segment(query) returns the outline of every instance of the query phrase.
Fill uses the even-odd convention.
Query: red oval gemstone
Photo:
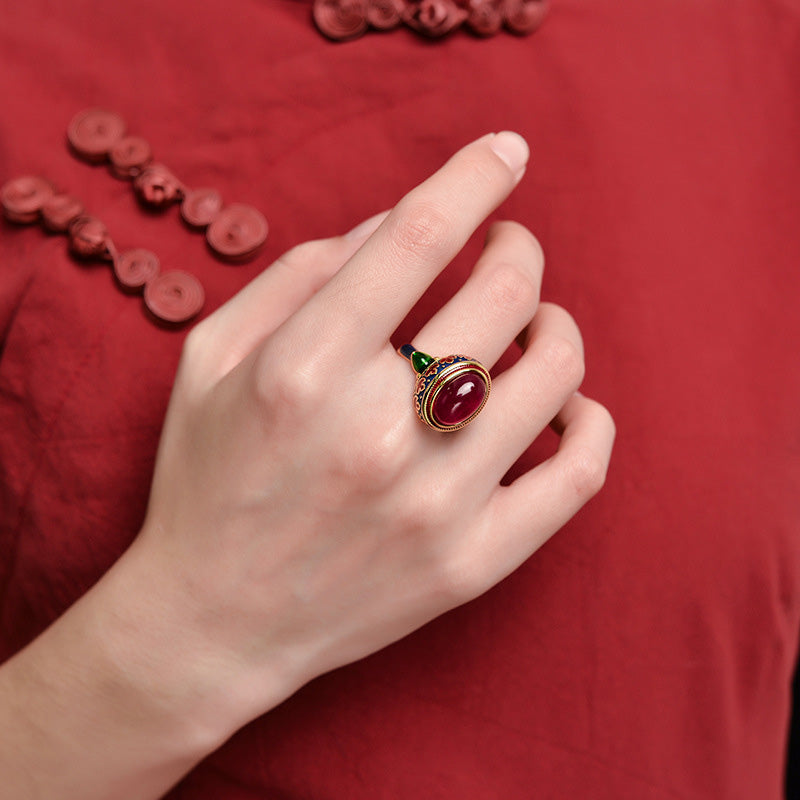
[[[486,394],[487,387],[482,377],[474,372],[466,372],[458,375],[446,383],[438,392],[433,402],[432,415],[437,422],[444,426],[451,427],[461,424],[476,412],[480,407]]]

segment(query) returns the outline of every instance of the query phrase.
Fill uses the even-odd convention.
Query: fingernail
[[[521,177],[528,160],[530,152],[527,143],[519,134],[509,131],[503,131],[496,134],[489,143],[491,148],[508,166],[517,178]]]
[[[362,222],[344,235],[344,238],[351,240],[366,238],[372,234],[386,217],[389,212],[388,210],[379,213]]]

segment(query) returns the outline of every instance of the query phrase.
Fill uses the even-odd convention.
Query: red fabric
[[[498,588],[373,657],[320,678],[233,738],[174,789],[173,798],[597,798],[779,798],[791,678],[800,627],[800,317],[796,308],[800,293],[800,4],[795,0],[607,0],[603,3],[558,0],[535,36],[476,39],[461,31],[433,45],[405,29],[337,45],[324,39],[311,24],[309,3],[281,0],[13,3],[0,13],[0,181],[26,173],[46,175],[105,220],[118,246],[151,248],[166,268],[186,269],[201,278],[213,310],[293,243],[345,230],[394,202],[460,145],[490,130],[517,129],[532,143],[532,163],[521,187],[498,213],[531,226],[549,256],[543,294],[573,310],[588,343],[586,391],[610,405],[620,430],[608,486],[574,521]],[[5,657],[26,643],[93,583],[131,541],[142,519],[161,421],[184,333],[157,329],[144,315],[140,300],[118,292],[107,268],[71,261],[63,238],[4,224],[0,240],[0,646]],[[262,209],[272,226],[264,254],[249,266],[222,265],[171,211],[161,217],[141,212],[128,185],[69,156],[64,131],[73,113],[93,105],[115,108],[182,180]],[[420,303],[399,337],[410,336],[464,277],[480,246],[476,240]],[[530,451],[528,465],[553,445],[547,440]]]

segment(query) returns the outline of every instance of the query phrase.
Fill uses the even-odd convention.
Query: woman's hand
[[[146,522],[132,546],[98,584],[32,644],[0,669],[0,769],[8,797],[154,798],[242,725],[280,702],[311,678],[383,647],[445,611],[484,592],[518,566],[577,511],[603,484],[615,430],[606,409],[576,392],[584,373],[581,336],[568,312],[538,301],[543,259],[533,235],[513,222],[496,223],[469,280],[412,340],[418,348],[437,356],[463,352],[491,368],[516,336],[524,353],[513,367],[496,377],[487,406],[466,429],[444,434],[423,426],[413,408],[414,372],[388,341],[398,324],[485,217],[509,194],[524,172],[528,148],[516,134],[500,133],[471,143],[388,213],[365,223],[347,236],[298,246],[194,330],[187,340],[160,445]],[[563,436],[557,453],[507,487],[500,478],[552,420]]]
[[[420,349],[431,354],[467,353],[491,367],[520,332],[525,353],[517,364],[496,379],[488,406],[468,428],[447,435],[427,428],[416,418],[412,401],[415,374],[388,341],[395,328],[482,221],[514,187],[524,171],[528,148],[515,133],[486,136],[457,153],[440,171],[404,198],[363,242],[358,237],[301,245],[193,331],[185,348],[161,444],[146,524],[136,548],[184,598],[182,625],[195,631],[205,650],[233,668],[232,728],[275,704],[311,678],[381,648],[447,610],[484,592],[524,561],[602,486],[613,440],[613,424],[603,407],[575,393],[584,375],[582,340],[573,319],[562,308],[537,302],[544,259],[531,233],[515,223],[496,223],[470,280],[412,339]],[[500,478],[557,414],[564,432],[559,453],[506,488]]]

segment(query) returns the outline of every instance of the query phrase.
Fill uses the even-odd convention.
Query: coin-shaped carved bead
[[[53,185],[43,178],[36,176],[23,176],[6,182],[0,189],[0,203],[2,203],[3,212],[7,219],[14,222],[27,224],[36,221],[45,202],[54,195],[55,191]]]
[[[475,34],[486,37],[496,35],[503,26],[503,14],[498,0],[474,0],[468,7],[469,15],[466,21],[467,27]]]
[[[181,271],[169,271],[158,275],[147,283],[144,290],[144,300],[147,307],[156,317],[165,322],[172,323],[181,323],[187,321],[199,313],[204,303],[204,292],[202,286],[194,276]]]
[[[114,273],[121,285],[128,289],[139,289],[157,276],[160,266],[158,257],[153,253],[145,249],[138,248],[125,251],[114,258]]]
[[[201,188],[187,192],[181,205],[181,215],[183,219],[189,226],[197,228],[204,228],[212,222],[222,207],[222,197],[214,188]]]
[[[367,21],[369,25],[377,30],[389,30],[399,25],[401,21],[404,8],[404,4],[403,0],[370,0],[367,6],[366,13]]]
[[[125,179],[133,178],[141,172],[150,162],[152,158],[152,151],[149,143],[141,137],[128,136],[121,139],[114,145],[109,154],[111,172],[116,176]]]
[[[81,201],[73,196],[66,194],[56,194],[46,200],[41,209],[41,216],[44,227],[52,232],[63,233],[67,231],[71,223],[84,213],[84,207]]]
[[[503,13],[506,27],[512,32],[519,35],[527,35],[538,29],[542,24],[549,11],[549,0],[503,0]]]
[[[125,135],[126,123],[117,113],[101,109],[88,109],[77,114],[70,122],[67,131],[67,138],[74,151],[85,160],[96,163],[103,161],[114,146]]]
[[[207,228],[206,235],[209,246],[218,256],[231,260],[241,261],[253,256],[267,238],[268,224],[263,215],[252,206],[241,204],[232,204],[222,209]]]
[[[323,34],[336,41],[342,41],[356,38],[362,35],[368,28],[367,15],[367,0],[314,0],[312,12],[314,20],[318,28]]]

